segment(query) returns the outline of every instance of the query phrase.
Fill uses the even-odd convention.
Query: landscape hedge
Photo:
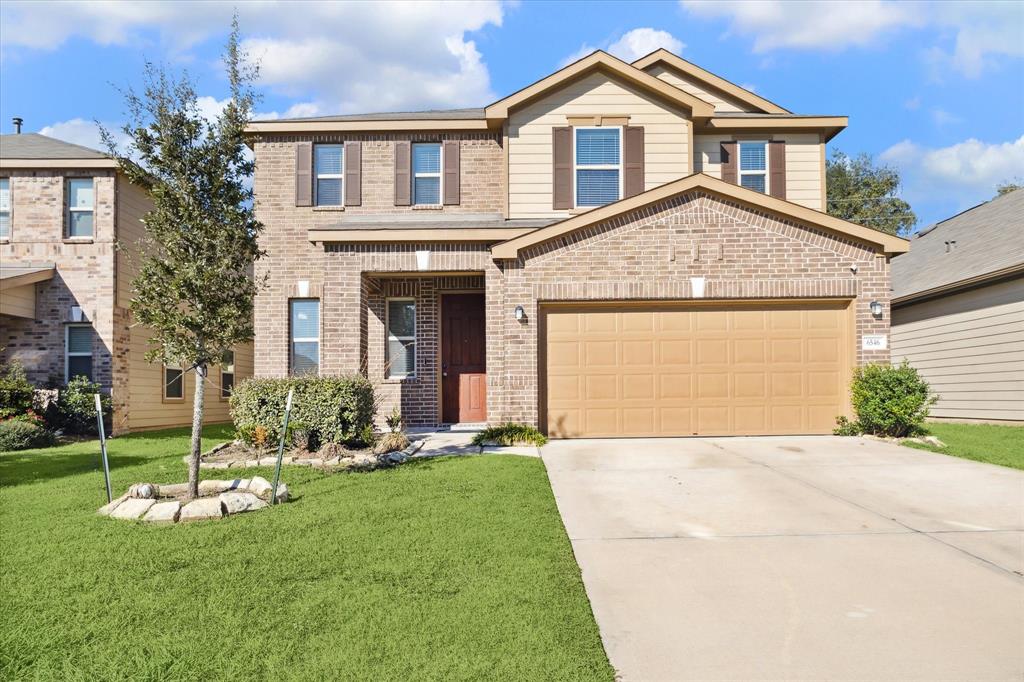
[[[259,378],[248,379],[233,389],[230,401],[232,418],[239,437],[251,445],[260,446],[277,445],[288,392],[291,387],[295,389],[289,432],[300,428],[308,439],[310,450],[327,443],[358,444],[366,442],[372,433],[376,404],[373,385],[360,374],[333,377]]]

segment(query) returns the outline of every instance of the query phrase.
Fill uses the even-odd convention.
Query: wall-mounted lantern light
[[[883,306],[878,300],[874,300],[869,303],[869,308],[872,315],[877,318],[881,318],[883,311]]]
[[[516,320],[522,322],[525,317],[525,311],[522,305],[518,305],[515,307],[514,314]]]

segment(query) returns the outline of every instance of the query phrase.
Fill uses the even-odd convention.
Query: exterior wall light
[[[525,317],[525,311],[522,305],[518,305],[515,307],[514,314],[516,320],[522,322]]]
[[[877,318],[881,318],[883,311],[883,306],[878,300],[874,300],[869,303],[869,308],[872,315]]]

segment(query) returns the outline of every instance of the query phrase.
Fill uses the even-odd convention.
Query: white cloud
[[[902,29],[929,28],[934,35],[950,32],[955,35],[952,48],[948,51],[934,45],[923,53],[936,75],[949,68],[969,77],[977,77],[1000,56],[1024,57],[1024,3],[1012,1],[896,2],[889,0],[848,0],[844,2],[817,0],[798,2],[765,1],[761,2],[693,0],[679,0],[684,9],[699,17],[727,19],[730,25],[727,33],[754,37],[754,51],[761,53],[783,48],[833,51],[876,44]]]
[[[685,48],[685,44],[668,32],[648,27],[640,27],[626,32],[613,42],[604,44],[603,49],[622,60],[630,63],[658,49],[663,48],[678,55]],[[585,42],[580,48],[561,62],[560,68],[576,61],[599,49]]]
[[[973,138],[946,147],[926,148],[905,139],[884,151],[879,159],[900,169],[906,195],[909,201],[933,201],[938,197],[955,201],[963,207],[986,200],[995,194],[996,184],[1020,175],[1024,163],[1024,135],[1015,140],[1001,143],[986,143]]]
[[[243,46],[262,61],[261,81],[276,92],[303,99],[304,116],[311,111],[337,113],[442,107],[481,106],[496,98],[490,88],[489,71],[469,32],[502,22],[503,8],[498,0],[480,0],[453,5],[440,2],[346,3],[312,2],[276,2],[242,3],[237,6],[244,37]],[[173,54],[226,31],[234,8],[227,2],[106,2],[26,3],[9,1],[2,5],[5,47],[55,49],[71,37],[82,37],[100,44],[146,44],[156,39]]]
[[[43,135],[104,152],[107,151],[100,137],[99,128],[95,122],[79,118],[69,120],[42,127],[38,132]],[[115,124],[104,124],[107,129],[111,131],[117,141],[121,144],[128,139]]]
[[[931,111],[932,120],[937,127],[942,127],[953,124],[963,122],[962,118],[943,109],[935,106]]]

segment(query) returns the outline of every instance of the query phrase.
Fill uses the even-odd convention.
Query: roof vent
[[[13,117],[12,121],[15,129],[15,134],[21,134],[21,128],[24,120],[20,117]]]
[[[946,253],[949,253],[955,250],[957,241],[953,240],[945,240]]]

